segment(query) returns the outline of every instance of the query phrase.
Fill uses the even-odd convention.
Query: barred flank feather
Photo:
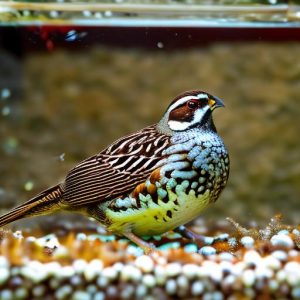
[[[33,198],[11,210],[11,211],[0,217],[0,227],[20,219],[32,216],[37,215],[47,214],[59,209],[59,204],[62,199],[63,191],[60,184],[48,189],[42,192]]]

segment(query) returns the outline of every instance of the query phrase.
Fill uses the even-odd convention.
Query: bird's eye
[[[188,108],[193,109],[195,109],[199,107],[199,101],[195,100],[191,100],[187,102],[187,104]]]

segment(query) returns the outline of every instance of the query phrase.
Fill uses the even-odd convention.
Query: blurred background
[[[69,26],[27,26],[20,28],[0,27],[0,211],[4,212],[46,188],[63,180],[68,170],[85,158],[98,152],[118,138],[159,121],[169,103],[178,94],[189,89],[201,89],[219,97],[224,100],[226,108],[215,111],[214,118],[218,130],[229,150],[231,159],[231,173],[227,187],[215,205],[211,206],[202,216],[205,220],[223,220],[228,216],[243,224],[253,221],[265,223],[276,213],[282,213],[287,222],[298,223],[300,192],[300,89],[299,30],[281,29],[183,28],[104,28]],[[73,218],[70,214],[53,216],[46,220]],[[33,224],[44,223],[46,219],[35,218],[30,220]]]

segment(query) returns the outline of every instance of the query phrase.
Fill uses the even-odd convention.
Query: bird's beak
[[[215,110],[213,109],[220,107],[225,107],[225,106],[221,99],[220,99],[216,97],[210,97],[208,101],[208,103],[210,107],[211,110]]]

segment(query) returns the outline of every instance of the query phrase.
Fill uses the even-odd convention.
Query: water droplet
[[[31,191],[33,189],[34,185],[35,184],[31,181],[27,181],[24,185],[24,189],[27,191]]]
[[[11,91],[7,88],[3,88],[1,91],[1,97],[0,95],[1,99],[6,99],[10,97],[11,95]]]
[[[60,162],[61,161],[64,161],[65,159],[65,153],[62,153],[59,157]]]
[[[75,41],[78,37],[77,31],[75,30],[70,30],[67,34],[65,40],[69,42]]]
[[[4,116],[8,116],[11,112],[11,111],[10,107],[6,106],[5,105],[2,109],[2,115]]]
[[[16,151],[17,145],[18,147],[18,140],[13,137],[9,137],[4,143],[3,145],[4,151],[8,154],[14,154]]]
[[[158,42],[157,45],[157,47],[161,49],[164,48],[164,44],[162,42]]]

